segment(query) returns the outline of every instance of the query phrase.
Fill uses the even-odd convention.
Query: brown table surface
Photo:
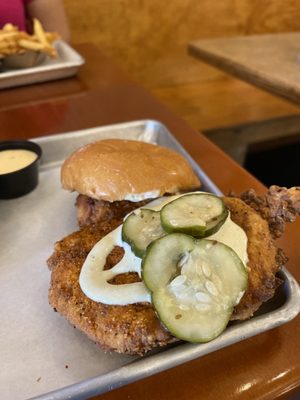
[[[189,46],[190,53],[197,58],[210,64],[259,87],[298,103],[300,102],[300,33],[283,33],[281,34],[270,34],[212,39],[203,39],[192,42]]]
[[[21,138],[28,138],[132,120],[147,119],[155,119],[164,123],[224,193],[232,189],[238,193],[251,186],[262,193],[264,187],[207,139],[192,129],[182,120],[143,89],[128,79],[112,62],[108,60],[93,45],[81,45],[76,48],[86,59],[86,65],[82,67],[78,76],[67,80],[27,87],[0,91],[0,139]],[[283,397],[300,387],[300,317],[275,329],[230,346],[198,359],[99,396],[103,399],[190,399],[271,399]],[[299,242],[300,220],[288,227],[285,237],[280,243],[290,258],[287,267],[299,281],[300,277],[299,265],[300,249]]]

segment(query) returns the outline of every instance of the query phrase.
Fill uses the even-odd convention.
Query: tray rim
[[[294,277],[283,267],[281,271],[289,283],[289,296],[288,308],[284,305],[268,314],[268,319],[275,314],[281,317],[261,332],[260,329],[264,322],[265,316],[261,315],[255,318],[255,328],[249,335],[248,326],[253,323],[253,319],[241,322],[226,329],[222,334],[212,341],[204,344],[180,343],[175,347],[163,350],[158,353],[148,357],[138,359],[113,371],[49,392],[39,396],[27,400],[64,400],[68,398],[76,400],[86,399],[93,396],[99,395],[153,375],[168,369],[211,353],[218,350],[232,345],[261,333],[266,332],[292,320],[300,313],[300,288],[298,283]],[[217,341],[217,345],[212,351],[206,352],[201,350]],[[150,369],[148,363],[149,358],[154,359],[154,365]],[[229,343],[227,342],[228,336],[234,334]],[[144,369],[147,369],[147,376],[142,376]],[[182,347],[186,348],[185,355],[179,354],[183,352]],[[291,312],[287,318],[286,314],[287,308]],[[168,366],[171,360],[172,365]],[[137,364],[139,368],[137,372]]]
[[[36,74],[46,74],[47,72],[51,73],[59,71],[65,72],[72,68],[78,68],[85,63],[85,59],[71,46],[65,41],[60,39],[55,42],[55,46],[61,46],[66,49],[71,53],[73,58],[70,57],[67,61],[63,61],[52,64],[48,64],[33,66],[35,67],[16,69],[12,69],[0,73],[0,89],[7,89],[11,87],[15,87],[27,85],[35,83],[34,76]],[[9,81],[14,78],[21,78],[32,77],[32,81],[24,83],[13,84],[10,86],[5,86]],[[46,78],[42,81],[48,81]],[[38,79],[36,82],[40,82]],[[3,83],[3,87],[1,86]]]
[[[43,400],[62,400],[66,398],[79,399],[83,399],[92,396],[98,395],[155,374],[213,352],[222,348],[267,331],[290,321],[297,316],[300,311],[300,288],[295,278],[283,267],[281,271],[285,278],[287,285],[287,301],[280,307],[268,313],[263,314],[246,321],[242,321],[234,325],[229,327],[217,338],[210,342],[202,344],[193,344],[182,342],[175,347],[163,349],[158,353],[134,360],[130,363],[114,370],[55,390],[44,394],[33,397],[30,399]],[[163,127],[174,142],[180,146],[184,151],[201,170],[201,166],[192,159],[188,152],[172,134],[164,124],[156,120],[146,119],[115,124],[107,125],[33,138],[31,140],[41,144],[55,139],[59,141],[72,134],[79,137],[88,133],[92,134],[96,131],[110,129],[118,129],[130,126],[134,126],[152,124],[157,124]],[[254,325],[254,329],[249,330],[249,325]],[[149,367],[149,360],[154,364]],[[147,375],[143,374],[145,369],[147,370]],[[274,316],[278,318],[274,322]],[[267,326],[264,326],[267,321]]]

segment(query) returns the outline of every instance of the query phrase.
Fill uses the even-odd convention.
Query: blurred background
[[[299,106],[289,102],[230,76],[191,57],[187,52],[187,44],[192,41],[203,38],[227,37],[269,33],[300,31],[300,5],[298,0],[173,0],[167,4],[159,0],[85,0],[84,3],[72,0],[64,0],[65,5],[70,24],[73,43],[93,42],[108,56],[113,59],[136,81],[148,89],[182,117],[194,128],[208,136],[238,161],[267,184],[274,182],[285,185],[294,185],[297,178],[295,169],[299,165],[287,166],[283,174],[283,182],[273,167],[266,171],[265,160],[272,164],[279,158],[284,159],[294,149],[300,150],[296,133],[300,131]],[[237,130],[248,144],[247,154],[241,157],[236,137]],[[253,132],[260,131],[259,141],[252,143]],[[269,140],[272,131],[276,131],[275,137],[281,136],[284,140]],[[278,136],[278,130],[283,132]],[[264,140],[265,133],[268,140]]]

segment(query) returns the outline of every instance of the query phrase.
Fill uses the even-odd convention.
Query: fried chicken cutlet
[[[103,200],[97,200],[92,198],[85,195],[79,194],[77,197],[75,204],[77,208],[77,218],[79,226],[82,227],[86,225],[94,224],[100,221],[109,221],[113,219],[122,219],[128,214],[135,209],[143,206],[148,203],[152,199],[149,199],[137,202],[133,202],[124,200],[111,202]]]
[[[247,235],[248,239],[248,252],[249,260],[248,267],[250,272],[248,275],[248,288],[241,301],[235,308],[231,320],[241,320],[250,318],[263,302],[267,301],[273,297],[276,289],[281,284],[281,280],[276,276],[276,272],[286,263],[288,259],[282,250],[276,247],[274,240],[280,237],[284,232],[286,222],[293,222],[300,213],[300,187],[294,187],[289,189],[273,185],[269,189],[265,196],[257,196],[253,189],[248,190],[241,194],[240,199],[235,197],[229,197],[225,198],[225,203],[231,212],[232,219],[243,228]]]
[[[54,254],[48,259],[48,265],[52,272],[51,285],[49,292],[49,301],[53,308],[65,317],[72,324],[85,333],[97,344],[107,350],[113,350],[120,353],[137,354],[142,355],[153,348],[171,343],[177,340],[166,330],[157,317],[154,309],[150,303],[143,303],[121,306],[113,306],[95,302],[86,297],[81,290],[79,284],[79,276],[82,265],[87,255],[96,242],[120,224],[122,220],[114,220],[84,227],[80,230],[68,236],[56,244]],[[273,197],[277,198],[277,209],[281,211],[281,226],[283,220],[292,220],[291,214],[295,215],[299,213],[298,206],[300,195],[300,188],[294,188],[289,192],[280,188],[276,189],[272,187],[265,198],[259,198],[252,191],[250,204],[254,202],[256,206],[256,210],[245,203],[249,197],[249,192],[242,195],[245,200],[228,196],[224,200],[231,213],[232,220],[242,227],[248,236],[248,287],[240,302],[235,308],[231,320],[242,320],[250,318],[263,302],[271,298],[280,282],[275,274],[287,259],[284,255],[276,246],[269,225],[274,226],[274,215],[270,214],[268,220],[264,219],[260,214],[267,216],[265,199],[273,193]],[[121,248],[115,248],[107,259],[106,268],[110,268],[122,258],[122,252]],[[113,283],[118,284],[135,282],[141,279],[134,273],[127,273],[117,277]],[[281,202],[289,203],[289,214],[282,212],[287,206],[278,207]],[[279,201],[279,191],[285,194]],[[259,208],[258,203],[264,206]]]
[[[147,303],[141,303],[123,306],[113,306],[95,302],[88,298],[81,290],[79,283],[79,276],[82,265],[86,257],[94,245],[103,237],[122,223],[122,220],[114,220],[84,227],[80,230],[68,236],[57,243],[53,254],[48,261],[48,265],[52,272],[51,277],[51,284],[49,292],[49,301],[53,308],[65,317],[74,326],[85,333],[98,345],[107,350],[113,350],[120,353],[137,354],[142,355],[153,348],[163,346],[176,340],[161,325],[151,304]],[[123,253],[121,248],[116,247],[107,259],[105,269],[112,267],[121,260]],[[116,277],[112,283],[118,284],[138,282],[140,279],[136,273],[127,273]]]
[[[273,297],[276,289],[281,282],[276,276],[277,271],[285,263],[286,259],[281,250],[276,247],[269,230],[268,222],[261,217],[255,210],[238,198],[225,197],[224,201],[231,214],[231,219],[241,227],[242,227],[246,234],[248,239],[247,251],[249,260],[247,265],[248,271],[248,287],[240,302],[234,309],[231,320],[244,320],[250,318],[262,303]]]

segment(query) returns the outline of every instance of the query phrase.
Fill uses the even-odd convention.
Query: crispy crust
[[[109,221],[113,219],[117,219],[121,220],[130,212],[137,208],[141,207],[148,203],[151,199],[138,202],[122,201],[116,201],[112,203],[104,200],[96,200],[84,195],[79,194],[76,200],[77,216],[78,223],[81,228],[86,225],[95,224],[99,221]]]
[[[293,187],[288,189],[283,187],[272,185],[264,196],[257,196],[254,190],[250,189],[240,195],[241,199],[263,217],[268,223],[271,234],[274,239],[279,238],[284,232],[286,222],[293,222],[300,213],[300,187]]]
[[[71,234],[56,244],[54,254],[48,259],[48,266],[52,270],[49,294],[49,301],[52,307],[61,314],[73,325],[85,333],[88,337],[105,350],[114,351],[121,353],[136,354],[142,355],[153,348],[166,345],[177,340],[170,335],[161,325],[151,304],[142,303],[124,306],[111,306],[95,302],[86,297],[81,290],[78,282],[81,267],[87,255],[95,243],[117,226],[121,221],[116,221],[85,227],[79,231]],[[118,284],[135,282],[140,279],[136,274],[131,273],[118,276],[113,283]],[[112,267],[122,258],[122,251],[115,249],[108,258],[106,268]]]
[[[233,221],[243,228],[248,238],[248,246],[247,250],[249,259],[248,266],[248,287],[239,304],[235,308],[230,320],[244,320],[252,317],[255,311],[260,307],[262,303],[273,297],[276,289],[280,281],[275,275],[286,260],[286,258],[281,250],[277,248],[270,233],[267,221],[266,221],[249,206],[240,199],[227,197],[223,199],[231,213],[231,217]]]
[[[164,346],[177,340],[165,329],[159,321],[152,305],[145,303],[123,306],[110,306],[95,302],[86,297],[80,289],[78,279],[82,265],[87,255],[94,245],[99,240],[122,222],[121,220],[112,220],[84,227],[80,230],[68,236],[56,244],[54,252],[48,261],[48,265],[52,272],[49,293],[49,301],[53,308],[63,315],[72,324],[85,333],[98,345],[107,350],[112,350],[120,353],[137,354],[142,355],[155,347]],[[226,197],[224,201],[231,212],[232,219],[245,230],[248,237],[249,275],[249,281],[248,288],[240,302],[234,310],[231,320],[242,320],[250,318],[263,302],[271,298],[274,294],[279,282],[275,275],[287,259],[281,250],[277,248],[271,235],[268,224],[255,210],[239,199]],[[128,283],[140,280],[136,274],[131,273],[121,275],[111,282],[117,284]],[[107,260],[106,268],[110,268],[122,258],[122,252],[119,247],[113,251]]]

